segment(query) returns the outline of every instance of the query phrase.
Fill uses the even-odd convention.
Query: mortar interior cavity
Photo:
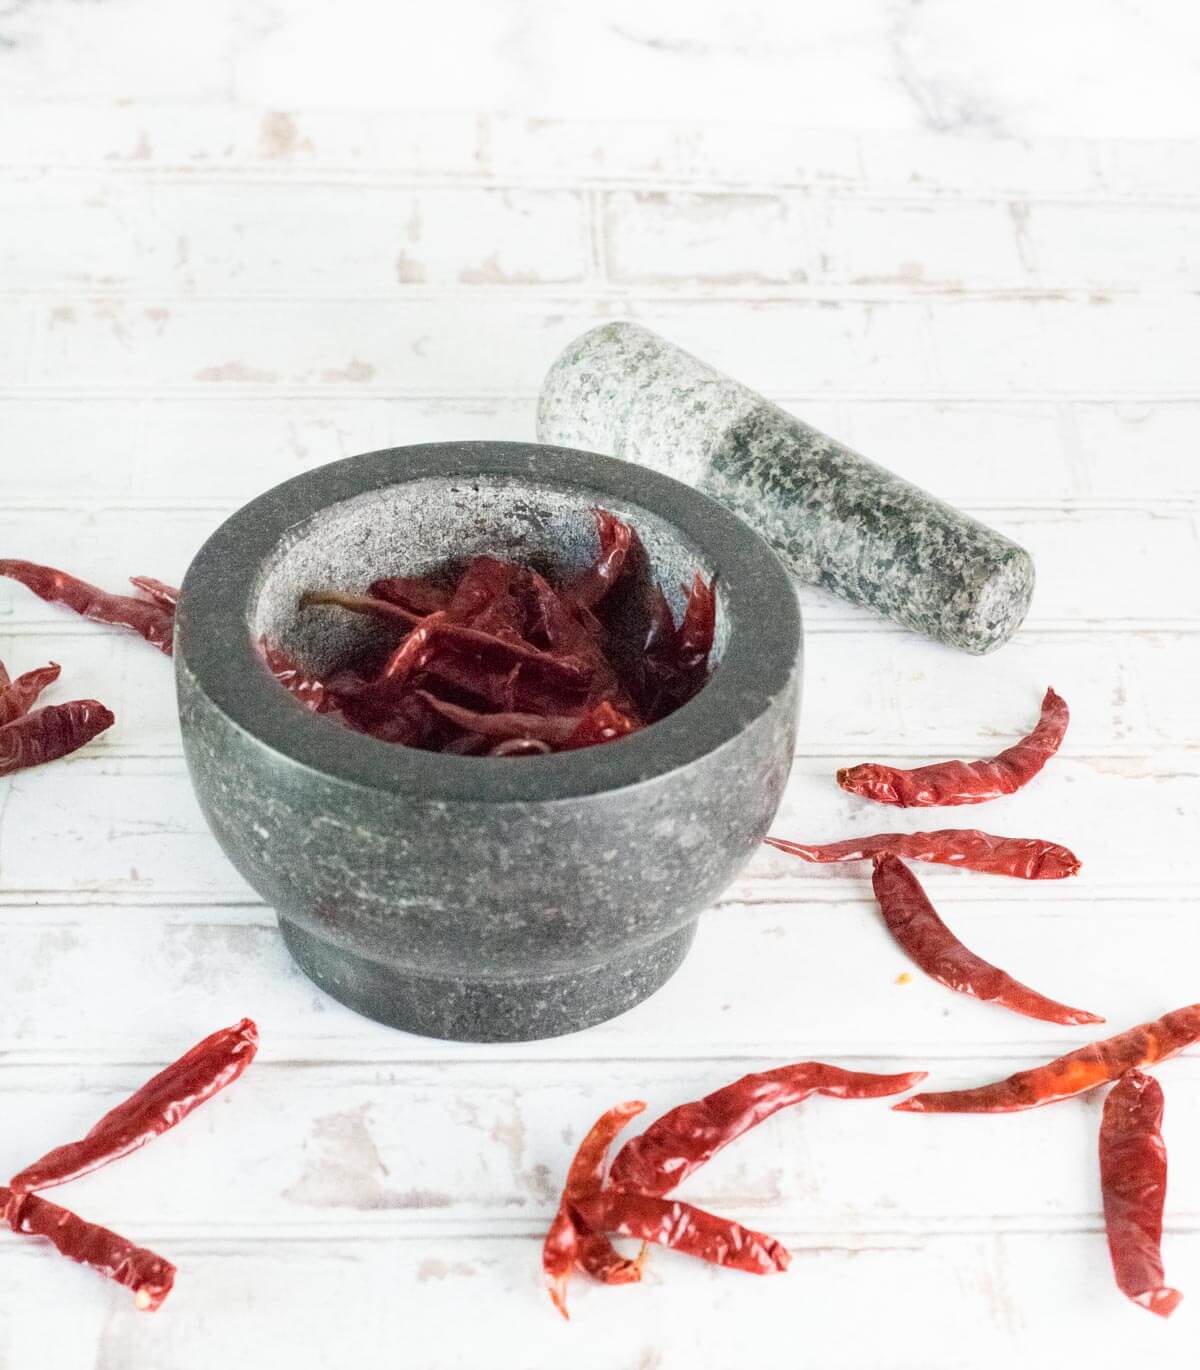
[[[588,489],[489,475],[472,478],[422,478],[374,489],[325,509],[291,529],[264,566],[257,595],[251,601],[249,631],[281,647],[302,666],[324,675],[357,655],[389,630],[364,616],[329,607],[299,608],[300,594],[316,587],[364,594],[372,579],[395,575],[452,575],[469,559],[483,553],[531,566],[555,583],[590,564],[598,548],[592,511],[599,501]],[[709,578],[719,569],[666,520],[636,504],[605,498],[603,506],[632,525],[645,547],[647,564],[638,575],[661,584],[678,620],[685,603],[684,589],[697,570]],[[718,575],[717,627],[712,661],[719,662],[731,629]]]

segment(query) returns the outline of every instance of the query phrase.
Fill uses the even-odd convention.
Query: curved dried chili
[[[115,715],[96,700],[78,700],[62,704],[45,706],[19,717],[0,728],[0,776],[56,760],[81,748],[114,723]]]
[[[1067,1025],[1075,1025],[1104,1022],[1100,1016],[1053,1001],[1025,985],[967,949],[941,919],[913,873],[895,855],[887,854],[874,858],[873,886],[884,922],[898,944],[925,973],[948,988],[1032,1018]]]
[[[1175,1010],[1160,1018],[1066,1054],[1046,1064],[973,1089],[920,1093],[893,1106],[894,1110],[927,1113],[989,1113],[1019,1111],[1041,1106],[1084,1093],[1118,1078],[1130,1069],[1145,1067],[1170,1058],[1200,1040],[1200,1002]]]
[[[1161,1240],[1167,1173],[1167,1159],[1161,1131],[1164,1103],[1162,1088],[1155,1079],[1134,1068],[1120,1078],[1105,1099],[1099,1136],[1100,1170],[1106,1230],[1117,1286],[1136,1304],[1166,1318],[1181,1302],[1181,1292],[1164,1285]]]
[[[653,1242],[717,1265],[761,1275],[777,1273],[787,1270],[791,1256],[785,1247],[773,1238],[686,1203],[645,1194],[609,1189],[581,1199],[574,1208],[591,1229]]]
[[[101,623],[129,628],[169,656],[173,653],[174,609],[159,602],[106,592],[69,574],[50,567],[18,559],[0,559],[0,575],[15,579],[45,601],[61,604],[88,619]]]
[[[1047,689],[1041,708],[1041,718],[1032,733],[990,759],[968,762],[953,760],[907,770],[876,763],[866,763],[837,771],[837,783],[848,792],[877,802],[905,807],[949,806],[978,803],[1009,795],[1028,783],[1058,750],[1069,723],[1068,705],[1053,689]]]
[[[764,838],[767,845],[811,863],[835,863],[870,859],[889,852],[906,859],[955,866],[979,872],[1028,879],[1061,879],[1077,874],[1082,864],[1073,853],[1061,845],[1041,839],[1001,837],[973,829],[944,829],[927,832],[874,834],[826,844],[805,844],[773,837]]]
[[[622,1258],[604,1237],[594,1233],[578,1217],[574,1209],[579,1201],[603,1186],[610,1144],[632,1118],[644,1111],[646,1105],[640,1101],[632,1101],[612,1107],[598,1119],[583,1139],[570,1165],[559,1207],[543,1246],[543,1268],[552,1300],[564,1318],[569,1317],[566,1302],[566,1289],[572,1271],[577,1264],[582,1265],[595,1277],[614,1284],[634,1282],[641,1277],[641,1262]]]
[[[807,1061],[748,1075],[704,1097],[671,1110],[625,1144],[615,1158],[609,1173],[612,1187],[663,1196],[697,1170],[717,1152],[782,1109],[801,1103],[815,1094],[841,1099],[872,1099],[902,1093],[927,1078],[924,1071],[887,1075],[851,1071],[819,1062]]]
[[[132,1291],[136,1307],[147,1312],[157,1309],[171,1291],[177,1268],[168,1261],[101,1226],[88,1222],[71,1211],[33,1195],[20,1195],[0,1186],[0,1209],[12,1230],[18,1234],[46,1238],[64,1257],[88,1267]]]
[[[54,1149],[16,1174],[8,1185],[14,1193],[20,1194],[64,1184],[126,1155],[178,1124],[199,1106],[236,1080],[253,1060],[258,1046],[257,1026],[249,1018],[209,1035],[100,1119],[82,1139]]]
[[[61,669],[55,662],[25,673],[13,680],[9,680],[6,671],[0,683],[0,728],[26,715],[44,690],[59,678]],[[0,671],[4,670],[0,663]]]

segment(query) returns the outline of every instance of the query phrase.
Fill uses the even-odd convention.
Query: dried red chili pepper
[[[641,1273],[641,1262],[622,1259],[602,1236],[598,1240],[573,1213],[573,1205],[602,1187],[611,1143],[628,1122],[644,1110],[645,1104],[638,1100],[614,1106],[601,1116],[585,1136],[570,1165],[559,1207],[543,1246],[543,1268],[552,1300],[565,1319],[569,1316],[566,1304],[566,1289],[573,1267],[584,1263],[593,1275],[610,1283],[636,1282]],[[584,1254],[590,1248],[591,1256]]]
[[[1175,1010],[1160,1018],[1066,1054],[1046,1064],[973,1089],[920,1093],[893,1106],[894,1110],[927,1113],[991,1113],[1019,1111],[1041,1106],[1084,1093],[1118,1078],[1130,1069],[1145,1067],[1170,1058],[1200,1040],[1200,1002]]]
[[[560,745],[562,750],[580,749],[615,740],[639,730],[641,725],[637,719],[619,711],[611,702],[603,700],[580,719],[576,720],[576,726]]]
[[[1039,1020],[1068,1025],[1104,1022],[1102,1017],[1046,998],[967,949],[941,919],[913,873],[893,854],[884,854],[874,858],[873,887],[885,924],[896,941],[919,968],[935,980],[953,990]]]
[[[594,1230],[650,1241],[718,1265],[760,1275],[772,1274],[788,1269],[791,1254],[775,1239],[683,1202],[627,1191],[610,1189],[581,1199],[573,1207],[583,1221]]]
[[[632,528],[607,510],[599,509],[593,510],[599,542],[599,551],[596,561],[564,589],[563,596],[569,602],[582,608],[593,609],[607,594],[620,577],[633,542]]]
[[[209,1035],[100,1119],[83,1139],[57,1147],[15,1175],[8,1185],[14,1193],[20,1194],[64,1184],[129,1154],[178,1124],[195,1109],[238,1078],[254,1058],[258,1044],[257,1026],[249,1018]]]
[[[818,1062],[806,1061],[746,1076],[702,1098],[669,1111],[622,1147],[611,1166],[610,1183],[614,1188],[661,1196],[681,1183],[721,1149],[783,1108],[797,1105],[815,1094],[842,1099],[867,1099],[889,1096],[908,1090],[927,1077],[924,1071],[887,1075],[851,1071]]]
[[[61,669],[55,662],[23,674],[12,682],[0,662],[0,673],[4,673],[0,681],[0,727],[26,715],[43,691],[58,679]]]
[[[1134,1068],[1120,1078],[1105,1099],[1099,1137],[1100,1170],[1106,1230],[1116,1282],[1123,1293],[1135,1303],[1163,1317],[1170,1316],[1181,1300],[1181,1292],[1164,1285],[1161,1240],[1168,1161],[1160,1129],[1164,1108],[1163,1090],[1156,1080]]]
[[[0,1208],[12,1230],[18,1234],[46,1238],[64,1257],[89,1267],[133,1292],[135,1306],[146,1311],[156,1310],[172,1290],[176,1267],[147,1249],[139,1247],[112,1231],[87,1221],[70,1211],[33,1195],[17,1195],[0,1186]]]
[[[391,600],[330,590],[305,591],[301,597],[300,604],[302,608],[318,605],[329,605],[343,608],[351,612],[371,616],[398,623],[407,628],[419,623],[424,617]]]
[[[805,844],[773,837],[764,838],[766,844],[780,851],[812,863],[837,863],[871,859],[887,852],[911,860],[943,864],[980,872],[1026,879],[1059,879],[1077,875],[1082,863],[1067,847],[1041,839],[1015,838],[992,835],[976,829],[945,829],[928,832],[874,834],[826,844]]]
[[[135,576],[130,578],[130,583],[153,602],[173,612],[177,604],[180,592],[179,588],[167,584],[155,578],[146,576]]]
[[[595,563],[558,590],[534,570],[486,554],[470,558],[450,585],[440,578],[382,577],[371,583],[369,596],[317,588],[302,595],[301,607],[334,606],[373,616],[396,631],[391,639],[376,633],[336,672],[321,680],[323,707],[338,710],[345,725],[381,740],[461,755],[520,756],[567,750],[619,739],[680,706],[706,682],[714,634],[716,606],[712,583],[696,576],[678,629],[662,594],[648,593],[649,650],[642,654],[629,639],[639,634],[637,597],[609,593],[623,577],[643,576],[649,562],[632,529],[609,512],[595,511],[599,548]],[[284,684],[301,694],[298,669],[285,658],[276,673]],[[305,688],[302,694],[314,708],[315,691]]]
[[[129,628],[169,656],[173,650],[174,611],[156,603],[128,596],[111,594],[60,570],[18,559],[0,559],[0,575],[17,580],[45,601],[62,604],[84,617],[97,622]]]
[[[337,707],[333,694],[325,682],[315,675],[304,671],[283,651],[262,638],[259,644],[260,653],[274,678],[302,704],[313,712],[328,712]]]
[[[0,776],[56,760],[81,748],[114,723],[115,715],[96,700],[78,700],[62,704],[46,706],[24,715],[0,728]]]
[[[417,577],[398,576],[381,578],[371,583],[368,593],[372,597],[387,600],[422,616],[448,608],[452,592],[441,586]]]
[[[1032,733],[992,758],[970,762],[954,760],[908,770],[870,762],[837,771],[837,783],[848,792],[877,802],[905,807],[947,806],[980,803],[1013,793],[1029,782],[1058,750],[1068,725],[1069,711],[1065,701],[1049,688],[1042,702],[1040,721]]]
[[[469,709],[440,699],[423,689],[414,692],[435,711],[466,731],[488,738],[507,740],[535,740],[551,744],[565,744],[580,727],[580,718],[571,716],[558,716],[511,712],[487,713]]]

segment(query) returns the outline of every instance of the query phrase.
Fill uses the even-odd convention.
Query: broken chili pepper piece
[[[20,1235],[43,1237],[68,1259],[87,1266],[133,1292],[135,1306],[144,1311],[156,1310],[171,1291],[176,1273],[175,1266],[147,1249],[138,1246],[108,1229],[87,1221],[71,1211],[33,1195],[18,1195],[0,1186],[0,1209],[12,1230]]]
[[[1160,1018],[1066,1054],[1046,1064],[973,1089],[919,1093],[893,1106],[894,1110],[927,1113],[992,1113],[1021,1111],[1082,1094],[1118,1078],[1128,1070],[1148,1066],[1170,1058],[1200,1040],[1200,1002],[1175,1010]]]
[[[398,623],[406,628],[419,623],[424,617],[391,600],[330,590],[305,591],[301,597],[300,604],[302,608],[318,605],[329,605],[343,608],[351,612],[371,616]]]
[[[168,610],[174,610],[177,604],[180,592],[179,588],[167,584],[155,578],[146,576],[130,576],[130,583],[153,602]]]
[[[129,596],[111,594],[60,570],[18,559],[0,559],[0,575],[17,580],[45,601],[64,605],[87,619],[101,623],[129,628],[168,655],[173,654],[174,612],[161,604]]]
[[[62,669],[55,662],[23,674],[14,681],[9,680],[6,671],[0,683],[0,727],[26,715],[44,690],[59,678]],[[4,667],[0,663],[0,672]]]
[[[387,600],[421,616],[448,608],[451,597],[451,590],[418,577],[395,576],[376,579],[369,587],[368,592],[371,597]]]
[[[791,1256],[785,1247],[773,1238],[686,1203],[645,1194],[611,1189],[580,1199],[573,1207],[590,1229],[653,1242],[718,1265],[764,1276],[787,1270]]]
[[[604,598],[620,577],[633,542],[633,533],[631,527],[608,511],[599,508],[593,511],[599,542],[599,552],[595,563],[564,588],[563,597],[571,604],[592,610]]]
[[[566,1304],[566,1288],[573,1268],[584,1261],[584,1247],[592,1233],[573,1215],[573,1205],[602,1188],[610,1144],[632,1118],[644,1111],[646,1105],[640,1101],[632,1101],[612,1107],[600,1117],[583,1139],[570,1165],[559,1207],[543,1246],[543,1268],[552,1300],[564,1318],[569,1317]],[[633,1282],[640,1277],[640,1262],[627,1261],[616,1253],[606,1239],[600,1238],[601,1248],[592,1255],[590,1272],[611,1283]],[[633,1268],[624,1279],[619,1272],[625,1267]]]
[[[275,680],[291,693],[298,701],[313,712],[327,712],[337,707],[335,699],[327,683],[315,675],[304,671],[283,651],[262,638],[259,644],[260,654]]]
[[[1120,1078],[1105,1099],[1099,1136],[1100,1170],[1106,1230],[1116,1282],[1123,1293],[1135,1303],[1163,1317],[1169,1317],[1182,1299],[1180,1292],[1164,1284],[1161,1239],[1167,1175],[1167,1159],[1161,1129],[1164,1106],[1163,1089],[1155,1079],[1134,1068]]]
[[[1062,879],[1077,874],[1082,864],[1072,852],[1059,844],[1041,839],[1000,837],[974,829],[945,829],[928,832],[875,834],[826,844],[805,844],[773,837],[764,838],[766,844],[780,851],[812,863],[836,863],[871,859],[887,852],[906,859],[955,866],[979,872],[1028,879]]]
[[[247,1018],[207,1036],[98,1121],[82,1139],[56,1148],[16,1174],[8,1184],[14,1193],[20,1194],[62,1185],[127,1155],[178,1124],[199,1106],[236,1080],[253,1060],[259,1043],[255,1022]]]
[[[56,760],[81,748],[114,723],[115,715],[96,700],[78,700],[62,704],[49,705],[22,716],[0,728],[0,776]]]
[[[842,1099],[872,1099],[904,1092],[927,1078],[924,1071],[885,1075],[852,1071],[815,1061],[807,1061],[747,1075],[713,1093],[669,1111],[622,1147],[611,1166],[610,1183],[615,1188],[662,1196],[687,1178],[727,1145],[784,1108],[800,1104],[815,1094]]]
[[[1100,1016],[1050,1000],[968,950],[941,919],[916,877],[896,855],[886,854],[874,858],[873,886],[883,920],[895,940],[919,968],[949,989],[998,1005],[1025,1016],[1059,1024],[1074,1025],[1104,1022]]]
[[[984,802],[1011,794],[1029,782],[1058,750],[1070,720],[1067,704],[1053,689],[1048,689],[1042,703],[1040,720],[1032,733],[992,758],[970,762],[954,760],[908,770],[870,762],[837,771],[837,782],[844,790],[875,802],[906,807],[951,806]]]

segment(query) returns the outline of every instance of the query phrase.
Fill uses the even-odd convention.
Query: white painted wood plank
[[[34,459],[11,462],[4,475],[7,495],[49,500],[85,490],[95,497],[129,496],[233,501],[248,498],[281,480],[344,456],[388,446],[469,438],[527,441],[533,432],[535,402],[530,398],[408,398],[391,392],[323,398],[319,393],[273,397],[261,388],[195,387],[192,395],[144,400],[106,393],[77,397],[12,394],[0,400],[7,449]],[[1081,497],[1129,500],[1200,498],[1200,464],[1185,457],[1200,441],[1200,401],[1166,404],[1094,402],[874,400],[864,396],[836,400],[800,394],[772,396],[805,421],[836,436],[915,483],[937,490],[953,503],[985,502],[1006,496],[1027,504]]]
[[[793,1268],[783,1276],[757,1280],[656,1251],[643,1286],[611,1289],[575,1281],[570,1325],[557,1318],[539,1282],[535,1237],[259,1243],[213,1238],[172,1243],[169,1250],[181,1269],[175,1291],[157,1316],[137,1315],[127,1294],[34,1249],[2,1250],[4,1280],[14,1305],[40,1311],[5,1320],[0,1349],[14,1365],[36,1364],[43,1370],[106,1370],[153,1363],[177,1370],[247,1364],[247,1348],[260,1346],[267,1324],[272,1355],[321,1366],[377,1356],[381,1347],[402,1347],[406,1358],[430,1370],[477,1366],[484,1328],[489,1362],[550,1370],[568,1361],[584,1370],[608,1370],[615,1365],[672,1370],[747,1363],[790,1370],[801,1347],[820,1348],[822,1366],[835,1370],[876,1370],[883,1355],[894,1365],[932,1370],[997,1370],[1033,1349],[1063,1343],[1100,1370],[1117,1370],[1150,1354],[1165,1370],[1192,1365],[1187,1304],[1167,1326],[1123,1301],[1114,1289],[1103,1237],[1098,1231],[1060,1235],[1017,1233],[791,1243]],[[1184,1290],[1195,1285],[1200,1268],[1200,1242],[1194,1234],[1167,1235],[1167,1272]]]
[[[1200,562],[1196,512],[1187,505],[1166,504],[1161,508],[1077,507],[1037,510],[980,507],[979,516],[1029,549],[1040,576],[1028,621],[1029,628],[1078,630],[1095,625],[1155,628],[1194,627],[1200,620],[1200,578],[1187,573]],[[0,543],[7,555],[49,562],[116,591],[131,574],[151,574],[176,584],[205,538],[236,506],[219,502],[137,506],[116,501],[81,508],[65,501],[48,508],[14,504],[0,510]],[[103,631],[47,604],[14,583],[0,587],[0,628],[36,626],[64,635]],[[809,625],[853,625],[860,629],[878,622],[875,616],[811,587],[801,587],[801,599]],[[985,679],[989,661],[975,661],[977,680]]]
[[[454,307],[414,290],[402,299],[256,301],[253,326],[246,326],[244,302],[87,299],[9,308],[16,328],[25,311],[36,330],[27,381],[34,386],[169,387],[193,384],[379,385],[411,393],[530,394],[561,347],[585,329],[610,317],[632,316],[760,389],[786,393],[800,385],[832,394],[869,392],[882,396],[1080,393],[1106,397],[1195,394],[1193,358],[1200,343],[1200,298],[1121,297],[1095,302],[1052,297],[985,299],[966,297],[768,300],[590,300],[568,295],[554,301],[497,290],[459,297]],[[0,384],[19,381],[14,358],[1,358]]]
[[[327,292],[389,292],[399,285],[561,285],[583,281],[589,266],[588,208],[582,196],[572,191],[469,188],[409,189],[364,187],[352,192],[353,211],[326,187],[306,185],[248,186],[232,202],[226,185],[171,183],[161,186],[111,182],[110,178],[49,176],[6,181],[0,191],[0,214],[11,225],[0,240],[0,279],[31,289],[159,290],[184,293],[235,292],[252,282],[253,291],[305,296]],[[59,229],[69,222],[78,247],[65,254]]]
[[[301,1240],[350,1234],[376,1239],[427,1232],[499,1233],[548,1227],[574,1149],[600,1112],[628,1097],[645,1100],[648,1120],[751,1069],[773,1068],[777,1061],[523,1063],[521,1085],[512,1081],[512,1063],[304,1066],[271,1064],[267,1042],[258,1063],[235,1085],[155,1144],[62,1190],[62,1202],[135,1231]],[[808,1100],[741,1138],[680,1187],[678,1196],[762,1230],[830,1235],[1031,1229],[1057,1233],[1102,1227],[1095,1149],[1102,1099],[1099,1094],[1019,1115],[946,1119],[895,1113],[886,1101]],[[150,1067],[113,1066],[0,1069],[8,1117],[4,1152],[14,1169],[85,1129],[144,1082]],[[1186,1059],[1159,1068],[1169,1105],[1164,1137],[1175,1160],[1169,1227],[1194,1232],[1200,1222],[1200,1168],[1187,1164],[1187,1140],[1200,1124],[1200,1066]],[[993,1079],[998,1063],[988,1060],[933,1064],[936,1084]],[[223,1193],[229,1208],[214,1215],[211,1195]],[[846,1057],[852,1068],[869,1068],[875,1063]],[[1035,1171],[1021,1161],[1030,1153],[1040,1158]],[[437,1146],[414,1146],[414,1139],[430,1137]]]
[[[803,840],[829,840],[882,829],[988,825],[991,830],[1052,838],[1070,846],[1086,863],[1084,876],[1046,888],[1039,882],[992,887],[989,896],[1051,900],[1125,896],[1140,889],[1180,891],[1194,886],[1193,840],[1200,779],[1194,760],[1177,760],[1171,769],[1146,756],[1084,758],[1062,755],[1034,785],[983,812],[906,814],[870,806],[836,788],[833,762],[825,756],[795,764],[774,831]],[[178,760],[108,760],[100,742],[51,767],[18,773],[6,782],[0,849],[0,888],[7,894],[132,894],[142,902],[170,899],[242,901],[247,887],[216,854]],[[779,901],[797,897],[796,880],[806,888],[843,887],[862,878],[844,865],[809,867],[779,853],[761,853],[743,879],[767,882]],[[941,869],[928,874],[931,889],[969,879],[964,873]],[[66,865],[58,854],[69,841],[73,859]],[[968,884],[982,890],[977,875]]]
[[[798,755],[828,759],[830,767],[869,755],[915,764],[941,756],[990,754],[1021,734],[1033,722],[1042,690],[1053,682],[1073,707],[1067,754],[1095,758],[1160,758],[1165,770],[1200,750],[1200,703],[1192,684],[1200,675],[1200,633],[1024,633],[984,667],[908,637],[899,656],[896,637],[873,629],[823,633],[818,626],[810,631]],[[91,695],[108,703],[123,724],[98,743],[106,758],[179,756],[179,737],[170,664],[132,638],[74,622],[65,615],[41,626],[6,629],[0,637],[0,655],[15,673],[55,658],[65,673],[48,700]],[[980,690],[986,673],[988,692]]]
[[[589,208],[582,192],[547,188],[402,187],[364,182],[331,195],[329,185],[276,181],[242,186],[231,213],[228,185],[205,180],[120,180],[95,174],[9,177],[0,191],[0,210],[9,225],[0,247],[0,268],[9,288],[230,294],[252,282],[255,293],[305,297],[333,292],[388,292],[399,286],[558,286],[583,282],[589,267]],[[952,290],[1044,288],[1141,291],[1195,285],[1190,249],[1200,223],[1200,207],[1029,203],[1025,201],[856,201],[816,192],[696,193],[625,191],[604,195],[599,206],[609,281],[630,288],[682,287],[729,293],[760,286],[854,286]],[[70,223],[79,245],[64,254],[61,224]],[[341,195],[353,196],[354,213],[346,214]]]
[[[737,903],[737,890],[703,916],[692,954],[675,978],[651,1000],[608,1024],[546,1043],[491,1047],[436,1042],[402,1034],[361,1019],[318,992],[290,963],[269,911],[244,890],[241,905],[125,903],[130,885],[81,905],[51,892],[6,897],[0,915],[11,985],[0,1008],[0,1047],[10,1062],[160,1060],[163,1034],[197,1039],[223,1022],[254,1015],[278,1058],[320,1061],[507,1061],[678,1058],[841,1059],[849,1053],[908,1068],[967,1057],[996,1058],[998,1075],[1059,1053],[1196,999],[1197,913],[1195,890],[1181,887],[1155,899],[1156,891],[1081,882],[1079,898],[1057,883],[1028,894],[977,875],[921,876],[943,916],[969,946],[1045,993],[1106,1016],[1109,1026],[1095,1030],[1051,1026],[954,994],[916,972],[882,927],[870,891],[869,874],[861,869],[835,887],[814,880],[779,902]],[[80,985],[95,985],[105,996],[103,1013]],[[74,844],[59,842],[59,860]],[[223,862],[212,843],[211,863]]]

